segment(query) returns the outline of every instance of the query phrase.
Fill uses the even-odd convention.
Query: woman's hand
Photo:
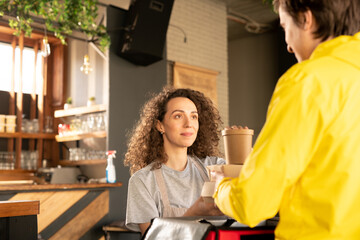
[[[185,213],[183,216],[219,216],[224,215],[217,207],[214,202],[205,202],[203,198],[201,196]]]
[[[225,177],[223,172],[215,171],[211,171],[210,173],[212,181],[213,181],[217,182],[215,184],[215,189],[217,189],[219,184],[223,179]]]
[[[248,129],[248,127],[247,126],[243,127],[239,125],[240,126],[235,125],[231,125],[233,126],[225,127],[225,130],[236,129]]]

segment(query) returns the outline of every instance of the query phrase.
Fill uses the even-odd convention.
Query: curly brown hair
[[[199,128],[196,140],[188,149],[188,154],[202,158],[209,156],[220,156],[218,147],[220,136],[220,129],[222,122],[218,111],[210,99],[200,92],[192,89],[177,89],[170,87],[164,87],[162,91],[146,102],[142,109],[139,120],[135,126],[129,134],[128,150],[125,155],[124,166],[130,166],[130,173],[132,174],[155,161],[153,168],[160,168],[162,163],[166,162],[168,158],[164,150],[162,134],[156,128],[157,120],[162,121],[167,110],[167,103],[172,99],[178,97],[184,97],[190,99],[196,106],[198,113]]]

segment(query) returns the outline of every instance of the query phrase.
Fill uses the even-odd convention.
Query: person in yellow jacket
[[[268,108],[267,118],[262,130],[238,178],[225,178],[219,173],[213,172],[211,176],[217,180],[217,189],[214,195],[215,203],[223,213],[243,223],[253,227],[263,220],[274,217],[279,211],[280,219],[275,231],[275,239],[337,239],[360,239],[360,31],[360,8],[360,0],[274,0],[274,7],[279,13],[280,23],[284,30],[288,51],[295,54],[298,62],[279,79]]]

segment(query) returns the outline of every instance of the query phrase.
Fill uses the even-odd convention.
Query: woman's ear
[[[156,128],[160,133],[164,133],[163,126],[161,122],[162,121],[157,120],[156,127]]]

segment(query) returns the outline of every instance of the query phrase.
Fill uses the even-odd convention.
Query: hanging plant
[[[67,35],[71,35],[73,31],[79,31],[85,33],[90,41],[99,44],[103,50],[110,45],[110,38],[106,31],[106,27],[102,24],[97,24],[96,21],[98,8],[97,7],[97,0],[0,0],[0,16],[5,16],[9,17],[9,26],[16,31],[13,33],[18,36],[23,31],[27,37],[31,35],[33,22],[45,24],[47,30],[53,32],[55,36],[64,44],[66,44],[65,39]]]

